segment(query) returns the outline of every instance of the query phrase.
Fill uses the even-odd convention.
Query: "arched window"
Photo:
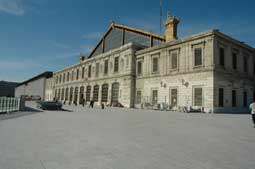
[[[87,86],[86,91],[86,101],[90,101],[91,97],[90,99],[91,95],[91,86]]]
[[[61,89],[58,90],[58,95],[57,100],[60,100],[61,93]]]
[[[112,94],[111,101],[117,103],[119,98],[119,86],[120,86],[118,82],[116,82],[112,84]]]
[[[99,91],[99,85],[95,85],[93,89],[93,101],[97,102],[98,101]]]
[[[108,100],[108,91],[109,85],[107,84],[103,84],[102,87],[102,91],[101,95],[102,95],[101,101],[106,103]]]
[[[61,100],[64,100],[64,91],[65,93],[64,87],[61,92]]]
[[[72,102],[73,98],[73,87],[71,87],[70,90],[70,100],[68,101]]]
[[[69,90],[70,89],[66,88],[65,95],[65,101],[68,101]]]
[[[84,98],[84,87],[82,85],[80,88],[80,96],[79,101],[81,105]]]
[[[77,104],[78,96],[78,92],[79,88],[77,87],[75,87],[74,98],[74,103]]]

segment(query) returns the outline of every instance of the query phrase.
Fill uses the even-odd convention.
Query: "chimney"
[[[80,62],[84,61],[85,59],[85,58],[81,52],[80,54]]]
[[[175,17],[171,17],[169,13],[168,12],[167,18],[165,22],[165,35],[166,43],[169,42],[173,41],[178,39],[177,32],[178,25],[180,21],[179,20],[179,19]]]

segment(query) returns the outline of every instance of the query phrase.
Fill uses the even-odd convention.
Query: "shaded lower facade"
[[[90,102],[90,101],[94,101],[96,105],[101,105],[102,103],[106,105],[117,106],[115,105],[120,104],[120,106],[127,107],[134,107],[134,102],[132,98],[132,93],[134,93],[132,85],[133,78],[124,77],[126,78],[111,80],[98,81],[89,83],[83,83],[72,85],[67,85],[55,90],[55,98],[56,100],[64,102],[68,104],[86,104]]]

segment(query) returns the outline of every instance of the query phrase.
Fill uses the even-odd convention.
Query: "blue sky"
[[[45,71],[55,71],[68,65],[77,63],[79,60],[79,52],[86,54],[93,48],[97,41],[109,26],[111,19],[119,23],[155,32],[159,32],[159,0],[125,0],[95,0],[91,1],[79,0],[0,0],[0,80],[15,81],[20,82]],[[255,10],[254,12],[255,0],[232,1],[228,0],[196,0],[192,1],[184,0],[163,0],[163,14],[165,18],[168,10],[170,10],[172,14],[180,18],[179,37],[183,37],[212,29],[219,29],[223,32],[249,44],[255,47]]]

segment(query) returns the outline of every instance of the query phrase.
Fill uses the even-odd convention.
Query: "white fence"
[[[0,97],[0,113],[8,113],[18,111],[20,110],[20,98],[14,98]]]

